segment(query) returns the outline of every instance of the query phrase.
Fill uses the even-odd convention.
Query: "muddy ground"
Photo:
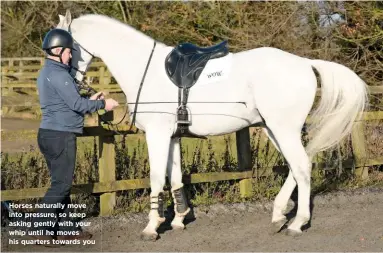
[[[9,236],[4,232],[2,237],[2,251],[45,252],[82,252],[89,251],[96,252],[165,251],[261,251],[284,252],[288,251],[323,252],[347,251],[358,252],[383,252],[383,189],[364,188],[356,190],[333,193],[313,197],[313,217],[310,225],[300,237],[292,237],[285,235],[284,230],[277,234],[271,234],[270,223],[272,202],[258,203],[245,203],[229,205],[214,205],[207,208],[194,208],[194,220],[190,219],[185,230],[181,231],[174,231],[166,224],[160,227],[160,238],[154,242],[142,241],[139,236],[146,223],[146,213],[136,214],[128,214],[107,218],[93,218],[85,219],[91,222],[91,226],[84,228],[94,234],[93,239],[96,244],[86,246],[68,245],[57,248],[50,248],[39,246],[8,245]]]

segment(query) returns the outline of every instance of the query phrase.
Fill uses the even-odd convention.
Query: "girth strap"
[[[179,106],[183,105],[181,106],[186,106],[186,105],[188,101],[188,99],[190,88],[179,88],[178,104]]]

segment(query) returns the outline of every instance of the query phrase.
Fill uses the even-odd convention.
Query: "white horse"
[[[194,85],[190,90],[188,106],[192,115],[191,133],[202,136],[208,136],[228,134],[258,123],[262,124],[265,132],[279,151],[283,154],[289,165],[289,174],[274,203],[272,217],[273,228],[279,231],[286,222],[285,211],[289,199],[296,185],[298,186],[298,208],[295,220],[286,228],[289,235],[298,235],[302,233],[301,228],[310,220],[310,194],[311,160],[316,153],[333,147],[350,133],[353,123],[358,117],[358,113],[363,112],[367,99],[366,85],[355,73],[345,66],[333,62],[304,58],[275,48],[263,47],[227,55],[232,61],[226,78],[216,82]],[[171,224],[173,228],[184,228],[183,220],[189,209],[184,198],[181,168],[179,138],[171,138],[177,128],[176,117],[178,94],[178,87],[172,83],[166,72],[164,63],[167,56],[174,48],[157,41],[154,49],[155,40],[130,26],[112,18],[100,15],[85,15],[72,20],[68,10],[65,16],[60,15],[60,21],[57,27],[70,31],[75,40],[78,51],[74,51],[72,61],[79,71],[73,71],[77,79],[82,81],[83,75],[94,56],[101,58],[117,81],[130,104],[135,102],[146,67],[150,61],[142,87],[135,124],[146,133],[150,165],[151,207],[148,224],[141,234],[144,239],[157,239],[157,229],[164,220],[163,213],[159,210],[166,174],[170,179],[175,205],[176,214]],[[306,148],[302,145],[301,130],[313,105],[317,87],[317,81],[313,67],[319,72],[322,84],[320,104],[312,114],[315,121],[309,127],[310,142]],[[144,104],[154,102],[176,102],[168,103]],[[128,108],[131,112],[135,109],[135,105]],[[217,103],[194,103],[206,101]],[[154,48],[152,58],[148,60]],[[246,103],[235,103],[241,101]]]

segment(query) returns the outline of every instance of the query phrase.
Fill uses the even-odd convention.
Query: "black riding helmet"
[[[59,57],[61,62],[62,62],[61,56],[65,48],[69,48],[75,51],[74,46],[74,41],[70,33],[62,29],[59,29],[55,28],[57,29],[53,29],[47,33],[45,37],[43,42],[42,49],[48,53],[50,55]],[[58,47],[62,47],[62,51],[58,54],[54,54],[51,50]]]

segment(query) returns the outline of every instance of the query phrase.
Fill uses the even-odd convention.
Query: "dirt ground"
[[[313,197],[313,215],[311,224],[300,237],[291,237],[286,235],[283,230],[277,234],[271,234],[270,223],[272,202],[260,203],[245,203],[230,205],[219,204],[204,208],[194,208],[194,220],[190,219],[186,229],[182,231],[174,231],[166,224],[160,227],[160,237],[154,242],[141,241],[140,233],[146,225],[147,219],[145,213],[137,214],[128,214],[107,218],[88,218],[92,225],[84,229],[93,233],[94,245],[81,246],[77,245],[68,245],[57,248],[49,248],[35,245],[31,246],[15,245],[8,245],[9,236],[3,231],[2,251],[45,252],[70,252],[77,251],[84,252],[88,251],[95,252],[124,252],[159,251],[163,252],[172,251],[230,251],[235,252],[249,251],[288,252],[297,251],[311,252],[315,251],[326,252],[344,251],[363,252],[383,252],[383,189],[364,188],[356,190],[333,193]]]

